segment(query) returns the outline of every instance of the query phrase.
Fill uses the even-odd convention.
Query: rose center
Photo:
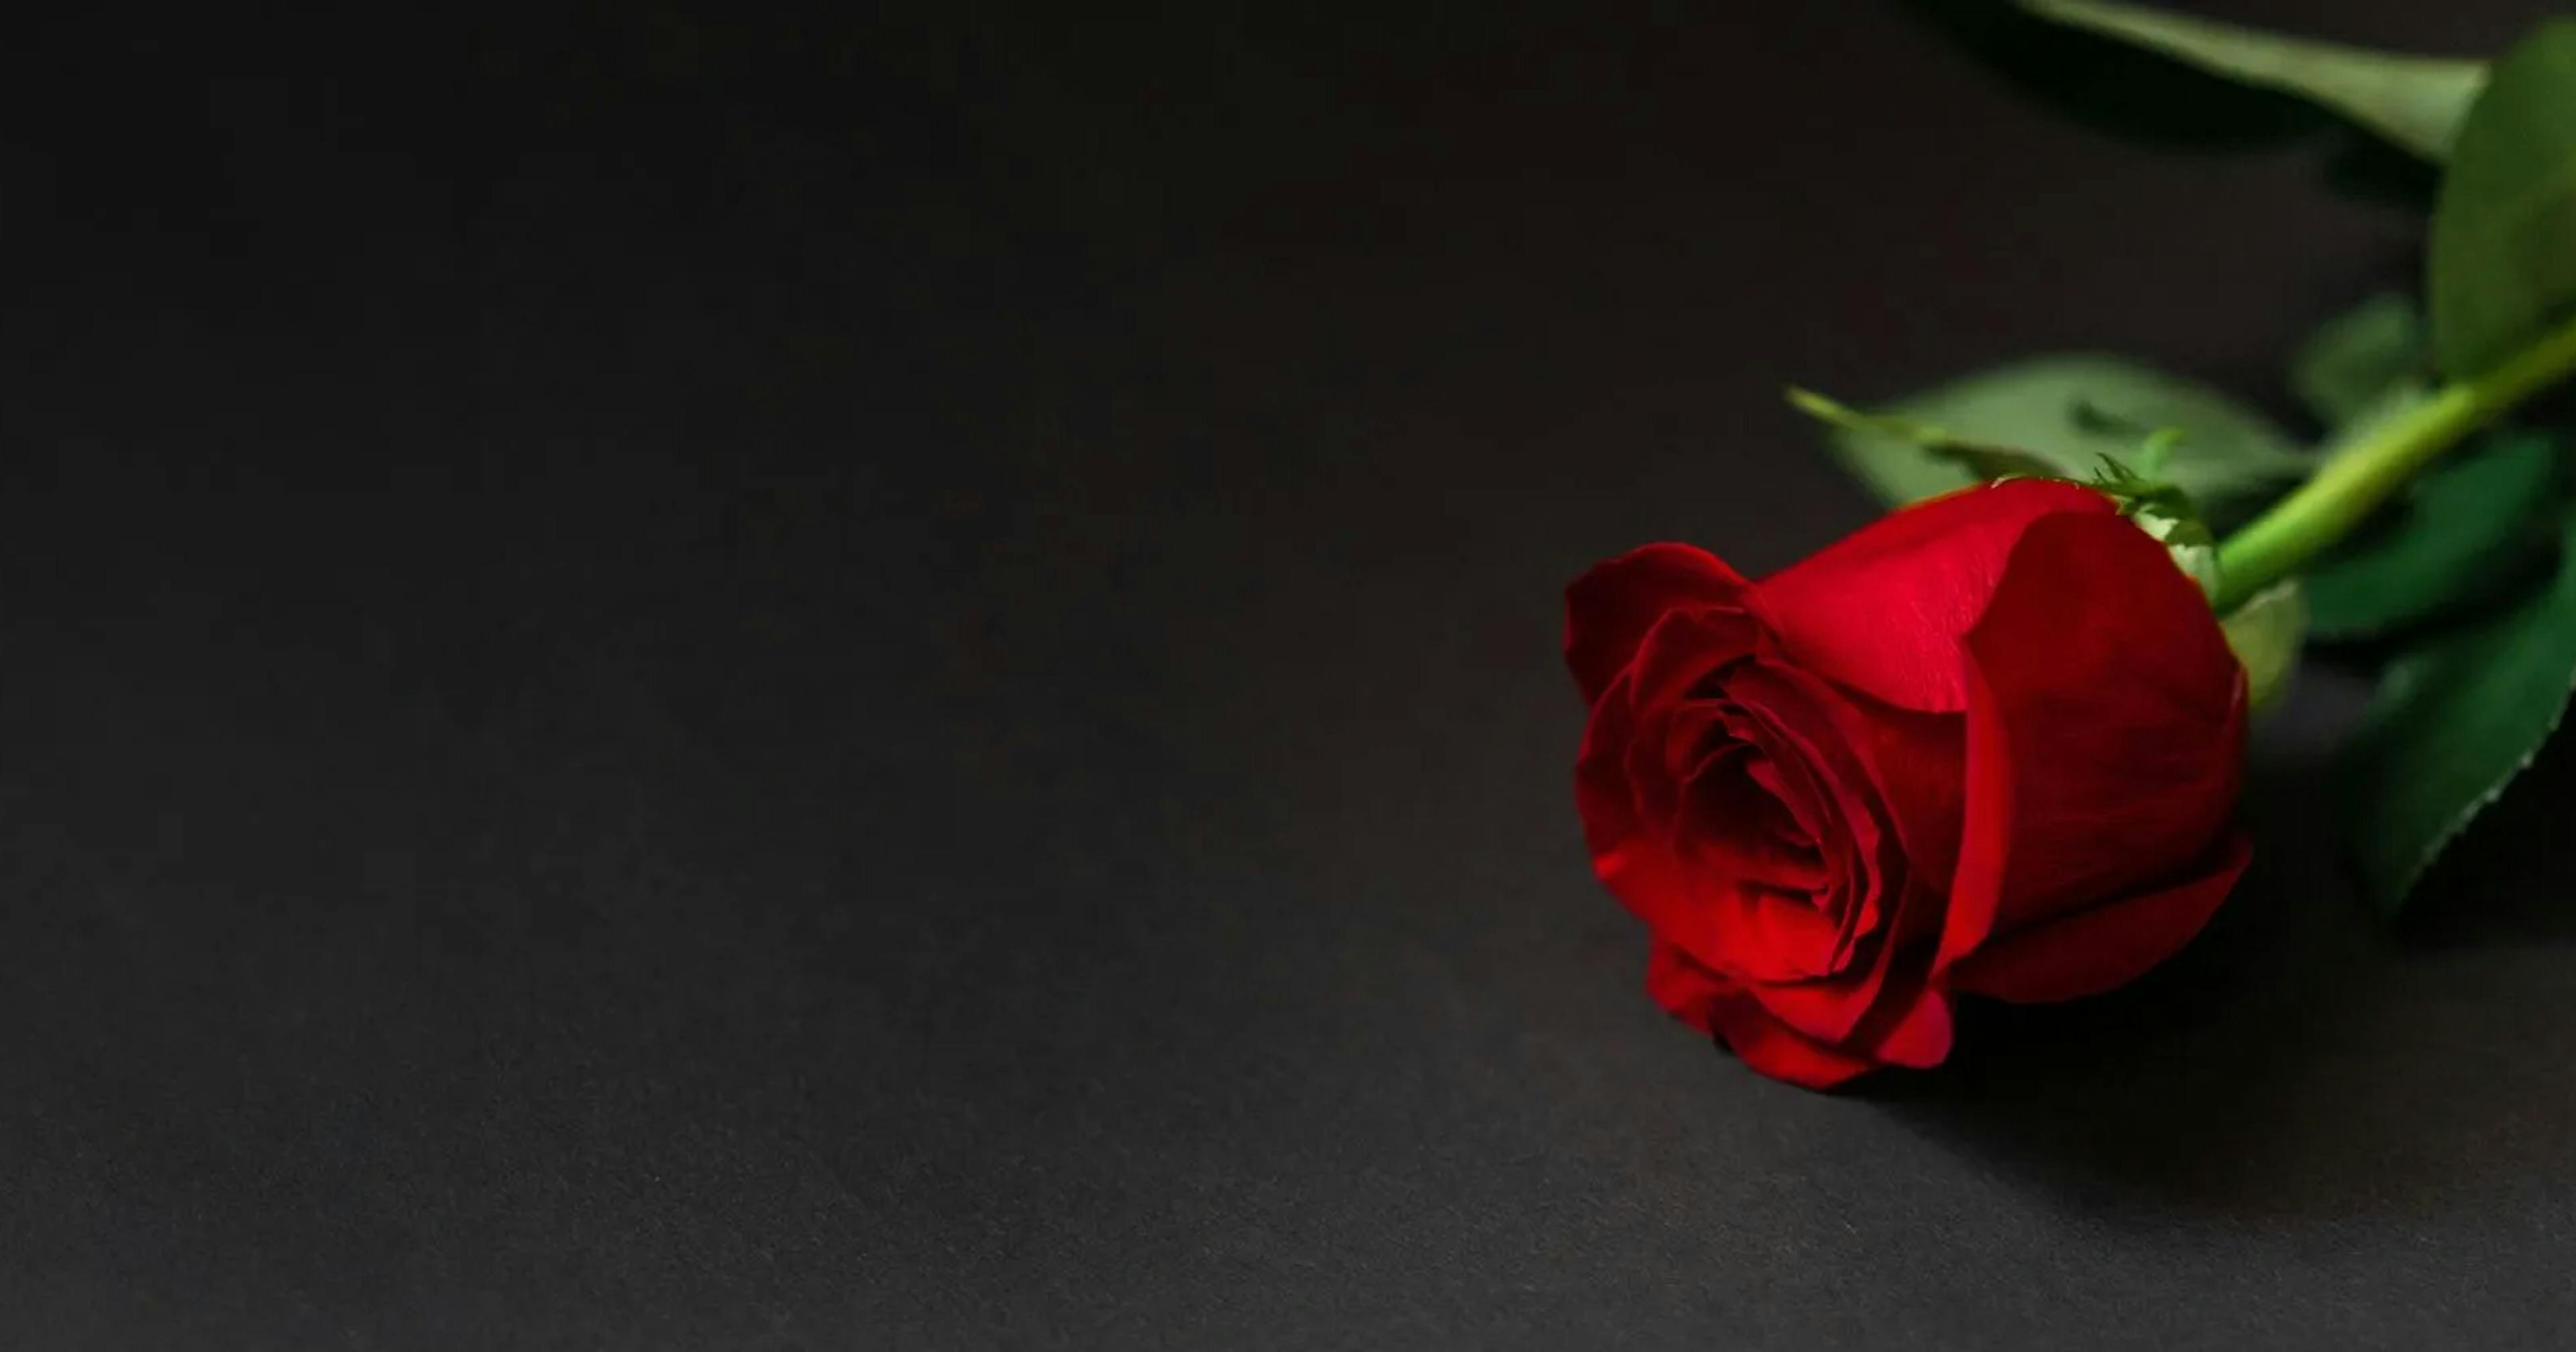
[[[1815,808],[1801,805],[1786,773],[1761,747],[1719,734],[1720,742],[1706,753],[1690,786],[1687,810],[1694,819],[1682,837],[1699,845],[1705,864],[1732,876],[1737,882],[1823,911],[1830,910],[1833,889],[1823,846],[1830,826],[1808,818]]]

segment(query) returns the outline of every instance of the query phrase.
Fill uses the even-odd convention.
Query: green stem
[[[2358,438],[2336,449],[2312,477],[2219,545],[2222,585],[2213,605],[2222,615],[2339,542],[2391,494],[2443,452],[2521,402],[2576,370],[2576,320],[2552,331],[2484,374],[2444,386],[2428,398],[2366,428]]]

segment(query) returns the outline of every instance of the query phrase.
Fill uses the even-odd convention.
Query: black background
[[[1951,1067],[1828,1098],[1760,1080],[1648,1004],[1639,930],[1590,880],[1568,797],[1580,708],[1556,660],[1559,588],[1587,562],[1655,537],[1704,541],[1755,572],[1813,550],[1872,511],[1776,397],[1792,379],[1865,401],[2026,352],[2117,348],[2282,405],[2278,358],[2308,326],[2414,266],[2415,216],[2328,190],[2312,141],[2209,157],[2108,136],[2007,86],[1909,9],[1726,2],[1635,6],[758,9],[641,3],[424,21],[108,14],[23,36],[6,98],[0,481],[0,1332],[13,1347],[77,1347],[2506,1346],[2576,1337],[2576,965],[2564,833],[2576,768],[2555,755],[2430,886],[2446,917],[2391,933],[2367,920],[2333,864],[2321,750],[2355,689],[2317,674],[2262,741],[2247,808],[2264,851],[2206,940],[2130,992],[2053,1012],[1979,1011]],[[2213,12],[2429,51],[2492,51],[2535,16],[2521,3],[2242,3]]]

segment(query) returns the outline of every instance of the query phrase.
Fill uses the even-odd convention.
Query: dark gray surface
[[[87,60],[11,131],[0,490],[0,1341],[23,1347],[2544,1346],[2568,1341],[2576,1300],[2576,958],[2565,906],[2566,757],[2432,885],[2453,921],[2394,937],[2369,924],[2331,866],[2314,751],[2352,693],[2312,680],[2256,769],[2257,871],[2207,938],[2142,987],[2074,1009],[1972,1016],[1952,1068],[1833,1098],[1766,1083],[1659,1015],[1639,991],[1643,938],[1586,871],[1566,786],[1581,711],[1555,660],[1558,588],[1585,563],[1644,539],[1695,538],[1758,570],[1816,548],[1869,512],[1775,397],[1791,379],[1864,400],[2026,351],[2113,347],[2269,397],[2286,344],[2410,259],[2411,219],[2324,193],[2308,151],[2211,160],[2111,141],[2023,102],[1915,23],[1859,5],[1669,6],[1664,15],[1514,5],[1439,19],[1384,5],[1355,15],[732,17],[668,8],[419,31],[106,22],[39,52]],[[2227,5],[2227,14],[2442,50],[2494,47],[2526,5]]]

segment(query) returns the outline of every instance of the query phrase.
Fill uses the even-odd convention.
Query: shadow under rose
[[[2052,1008],[1962,1002],[1957,1051],[1937,1073],[1882,1076],[1856,1094],[1944,1144],[1990,1158],[1996,1169],[2099,1213],[2315,1217],[2428,1210],[2576,1159],[2576,876],[2576,863],[2558,842],[2576,795],[2576,753],[2549,754],[2424,883],[2407,924],[2393,930],[2371,915],[2348,883],[2336,841],[2333,744],[2361,706],[2362,687],[2329,674],[2307,676],[2302,697],[2259,733],[2243,809],[2260,846],[2254,869],[2203,935],[2166,965],[2120,992]]]

